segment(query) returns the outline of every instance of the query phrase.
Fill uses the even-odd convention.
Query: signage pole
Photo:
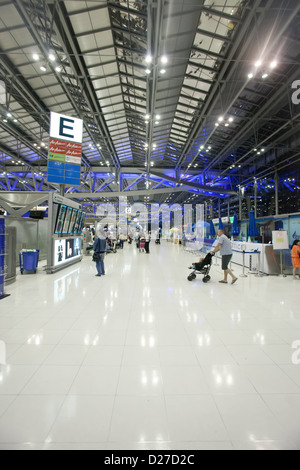
[[[64,196],[65,192],[65,184],[60,184],[60,195],[63,196]]]

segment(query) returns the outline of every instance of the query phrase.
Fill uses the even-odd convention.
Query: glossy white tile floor
[[[46,275],[41,266],[37,275],[18,276],[16,283],[5,288],[10,297],[0,301],[0,337],[7,345],[7,364],[0,367],[0,449],[148,449],[152,450],[201,449],[300,449],[300,366],[292,363],[292,343],[300,338],[299,282],[290,278],[249,276],[233,286],[219,284],[222,275],[220,266],[213,265],[211,283],[203,284],[199,276],[193,283],[187,282],[187,267],[195,258],[178,247],[165,242],[162,246],[151,245],[151,255],[139,253],[133,245],[106,257],[106,277],[95,277],[95,267],[89,256],[80,263],[53,275]],[[236,274],[240,274],[240,268],[234,267]]]

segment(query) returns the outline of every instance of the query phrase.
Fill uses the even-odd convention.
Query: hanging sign
[[[83,120],[75,118],[52,112],[51,111],[50,120],[50,133],[48,159],[48,182],[71,185],[80,185],[82,148]]]

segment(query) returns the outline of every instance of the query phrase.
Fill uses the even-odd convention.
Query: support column
[[[258,190],[257,186],[257,182],[255,179],[254,186],[254,206],[255,218],[257,218],[257,188]]]
[[[65,195],[65,184],[60,184],[60,195],[63,196]]]
[[[274,177],[275,183],[275,214],[276,216],[279,215],[279,178],[277,170],[276,169],[275,175],[275,179]]]

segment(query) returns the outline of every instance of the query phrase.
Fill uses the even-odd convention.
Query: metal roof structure
[[[88,205],[114,200],[121,194],[133,201],[169,202],[202,201],[217,198],[235,198],[239,191],[256,180],[274,178],[274,174],[285,175],[299,167],[300,89],[300,2],[296,0],[146,0],[0,0],[0,192],[19,191],[33,192],[59,190],[58,185],[47,183],[47,162],[49,135],[49,117],[51,111],[83,119],[84,123],[81,186],[67,188],[68,195]]]

